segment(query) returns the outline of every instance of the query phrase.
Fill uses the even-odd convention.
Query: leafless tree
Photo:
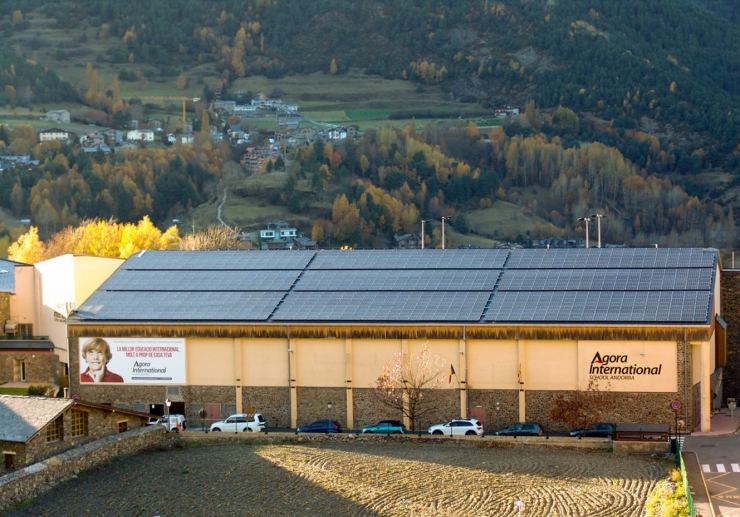
[[[415,423],[423,416],[439,409],[443,401],[438,390],[444,382],[444,374],[445,361],[440,355],[432,355],[425,344],[416,355],[410,356],[397,351],[394,355],[394,360],[392,364],[385,364],[381,373],[376,382],[375,395],[377,400],[383,405],[407,417],[410,422],[411,429],[415,430]]]

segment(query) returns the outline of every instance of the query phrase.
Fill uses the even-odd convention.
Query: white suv
[[[456,436],[471,435],[475,435],[482,436],[484,431],[481,423],[475,419],[454,419],[445,424],[440,424],[432,426],[428,429],[429,434],[436,435]]]
[[[237,414],[229,416],[226,420],[215,422],[210,427],[210,432],[260,432],[265,428],[266,424],[264,417],[261,414],[257,413],[253,415],[243,414]]]

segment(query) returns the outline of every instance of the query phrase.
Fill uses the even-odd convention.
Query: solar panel
[[[512,250],[509,260],[506,265],[506,269],[573,269],[596,268],[621,269],[638,268],[715,267],[716,250],[706,250],[695,248],[598,248],[584,249],[532,249]]]
[[[86,320],[126,321],[266,321],[285,294],[281,292],[259,293],[235,292],[201,292],[190,295],[166,292],[104,292],[98,291],[91,296],[76,312]]]
[[[216,271],[206,270],[155,271],[151,270],[121,270],[111,277],[101,286],[101,290],[120,291],[159,291],[182,292],[217,291],[288,291],[298,278],[300,271],[293,270],[263,271],[225,270]]]
[[[285,299],[271,319],[273,321],[357,322],[374,321],[416,322],[449,321],[479,321],[489,297],[489,293],[449,292],[412,293],[382,292],[294,292]]]
[[[177,270],[228,270],[240,269],[257,270],[304,269],[317,252],[313,251],[261,251],[228,250],[224,251],[148,251],[134,255],[127,260],[122,267],[123,269]]]
[[[320,251],[310,265],[309,269],[329,270],[334,269],[412,269],[416,270],[433,269],[501,269],[509,253],[505,250],[484,249],[466,250],[459,249],[447,250],[432,249],[422,250],[372,250],[350,251],[326,250]]]
[[[618,290],[637,291],[710,290],[713,278],[713,270],[708,268],[696,269],[581,269],[577,270],[565,269],[534,270],[505,270],[497,291],[550,291],[554,290],[571,291],[605,291]]]
[[[308,270],[301,277],[295,287],[295,291],[489,291],[493,290],[501,270],[422,270]]]
[[[484,322],[511,323],[515,322],[568,323],[624,323],[633,322],[666,323],[708,323],[711,292],[695,291],[623,292],[500,292],[494,297],[490,306],[483,318]]]

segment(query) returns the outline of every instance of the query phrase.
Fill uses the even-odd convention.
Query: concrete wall
[[[649,455],[658,454],[666,454],[670,453],[670,442],[652,442],[630,441],[613,441],[613,454]]]

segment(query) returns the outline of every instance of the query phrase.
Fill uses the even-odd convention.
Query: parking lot
[[[236,441],[190,442],[183,448],[143,452],[83,473],[33,501],[6,513],[6,517],[91,515],[102,516],[295,516],[318,515],[400,516],[517,516],[516,500],[522,499],[522,516],[576,517],[641,516],[647,497],[658,481],[665,478],[668,464],[661,460],[631,456],[618,456],[601,451],[443,439],[410,442],[378,437],[365,441],[349,442],[264,443],[253,440]]]

